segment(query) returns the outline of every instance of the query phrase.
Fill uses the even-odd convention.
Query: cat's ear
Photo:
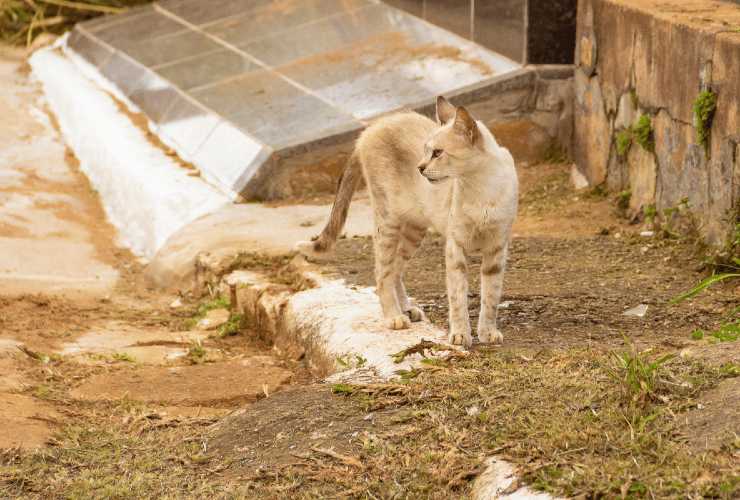
[[[455,106],[450,103],[441,95],[437,97],[436,104],[436,118],[439,125],[443,125],[447,123],[455,117],[456,110]]]
[[[470,144],[476,146],[480,146],[482,143],[482,137],[475,121],[468,111],[463,106],[456,109],[454,128],[457,132],[469,140]]]

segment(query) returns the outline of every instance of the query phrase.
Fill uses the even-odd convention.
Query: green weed
[[[712,123],[716,109],[717,101],[717,95],[710,90],[705,90],[700,92],[693,104],[693,111],[698,143],[705,147],[705,151],[709,152],[709,141]]]

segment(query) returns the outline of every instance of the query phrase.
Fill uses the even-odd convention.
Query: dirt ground
[[[685,303],[670,307],[667,302],[702,278],[695,247],[687,242],[638,235],[645,227],[629,225],[618,213],[613,199],[596,193],[573,192],[567,182],[568,165],[542,165],[522,168],[522,205],[515,231],[500,318],[506,342],[502,348],[475,347],[473,357],[425,372],[413,383],[345,389],[353,395],[332,394],[332,387],[314,384],[301,367],[272,359],[266,346],[248,331],[221,339],[202,337],[212,363],[196,363],[190,354],[165,362],[128,362],[124,347],[95,360],[56,354],[103,326],[103,331],[150,332],[154,339],[166,339],[163,330],[179,336],[197,312],[194,303],[171,309],[171,299],[139,287],[140,265],[128,260],[114,293],[98,299],[76,300],[40,295],[2,298],[3,331],[43,358],[14,354],[13,369],[26,384],[7,391],[10,413],[35,422],[44,451],[6,451],[0,463],[0,493],[10,497],[88,496],[159,497],[175,491],[182,497],[308,498],[325,497],[465,497],[484,457],[496,451],[518,465],[526,481],[555,494],[596,493],[595,485],[611,484],[609,477],[579,477],[566,483],[548,468],[542,469],[526,434],[513,438],[503,421],[516,418],[515,427],[528,428],[520,419],[543,411],[536,405],[561,404],[600,408],[591,398],[600,389],[605,399],[616,397],[619,388],[604,383],[608,367],[594,375],[631,337],[641,350],[680,353],[713,366],[737,366],[737,342],[713,344],[691,339],[692,330],[716,330],[739,295],[736,286],[720,286]],[[635,487],[659,492],[692,491],[728,499],[737,488],[738,460],[727,440],[738,433],[737,378],[718,378],[682,399],[671,393],[676,419],[661,421],[666,433],[660,442],[677,461],[676,470],[699,477],[684,490],[659,490],[633,470],[612,472],[635,476]],[[407,285],[433,322],[446,328],[446,306],[441,239],[430,236],[408,270]],[[354,237],[340,242],[337,261],[325,270],[358,285],[372,285],[370,241]],[[459,393],[476,379],[506,374],[516,397],[505,396],[495,379],[479,391],[494,391],[480,403]],[[500,428],[483,441],[474,438],[464,416],[479,411],[496,413]],[[471,315],[475,316],[478,303],[477,259],[471,258]],[[550,455],[547,427],[534,430],[543,455]],[[158,340],[149,345],[187,350],[191,342]],[[644,318],[624,316],[624,311],[639,304],[649,305]],[[235,372],[235,364],[249,359],[260,374]],[[569,398],[561,398],[551,378],[567,380]],[[678,365],[697,380],[710,375],[692,365]],[[602,451],[576,458],[598,471],[592,460],[606,454]],[[22,412],[27,401],[36,403],[31,414]],[[666,473],[653,465],[646,476]],[[573,406],[565,406],[565,417],[573,418]],[[74,472],[80,466],[91,472],[79,476]],[[500,403],[483,411],[492,399]],[[567,438],[578,444],[579,434]]]
[[[710,293],[694,301],[690,307],[670,306],[670,299],[691,288],[703,278],[695,248],[690,244],[639,236],[644,227],[630,225],[617,216],[613,203],[607,198],[573,194],[567,190],[567,165],[527,167],[527,170],[540,169],[545,177],[539,182],[523,181],[522,208],[511,245],[502,300],[506,306],[498,310],[507,347],[535,348],[577,346],[610,347],[623,344],[623,335],[647,344],[680,347],[691,344],[690,334],[695,328],[710,329],[718,326],[728,305],[737,302],[738,289],[730,287]],[[444,244],[441,236],[429,236],[410,264],[404,280],[410,295],[415,298],[433,322],[447,329],[447,304],[444,279]],[[372,244],[368,237],[340,240],[334,272],[356,285],[374,286]],[[477,319],[479,304],[479,257],[471,256],[469,270],[471,280],[469,302],[471,318]],[[644,303],[649,307],[644,318],[625,316],[624,311]],[[545,201],[542,197],[543,186],[547,186],[551,195]]]
[[[216,298],[179,297],[145,289],[141,283],[143,268],[130,254],[115,247],[112,228],[102,221],[99,202],[70,157],[62,163],[69,176],[63,184],[25,182],[16,187],[28,195],[61,189],[90,209],[85,217],[55,205],[53,215],[76,225],[68,234],[20,234],[16,226],[0,226],[0,237],[39,239],[76,237],[117,273],[114,284],[89,294],[5,289],[0,296],[0,483],[0,498],[464,498],[487,455],[498,454],[515,464],[524,482],[553,494],[587,498],[617,497],[736,498],[740,488],[740,413],[738,398],[738,342],[712,343],[692,338],[694,330],[715,331],[740,297],[737,283],[717,286],[687,302],[672,307],[668,301],[704,277],[695,247],[686,241],[640,236],[645,227],[620,218],[614,199],[597,191],[574,192],[568,182],[568,165],[543,164],[519,168],[523,198],[512,244],[500,317],[506,343],[500,348],[476,346],[471,354],[429,365],[397,382],[362,387],[318,385],[299,363],[277,359],[254,331],[244,328],[239,318],[210,331],[200,321],[228,306]],[[433,322],[446,329],[446,302],[440,237],[429,236],[407,273],[406,285]],[[366,237],[341,240],[336,261],[325,270],[358,285],[373,285],[371,245]],[[478,260],[471,258],[471,316],[478,314]],[[644,364],[665,353],[677,355],[663,372]],[[629,384],[631,371],[614,365],[615,358],[641,371],[635,386]],[[624,311],[641,304],[649,306],[644,317],[624,316]],[[28,179],[45,165],[26,162]],[[638,351],[624,351],[630,338]]]

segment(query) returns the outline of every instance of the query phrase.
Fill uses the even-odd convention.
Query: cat
[[[455,107],[440,95],[436,103],[436,122],[415,112],[401,112],[387,116],[370,125],[359,137],[339,185],[328,223],[320,234],[312,240],[297,243],[296,249],[309,258],[326,258],[331,252],[344,225],[353,193],[364,175],[374,213],[374,244],[376,288],[386,326],[392,329],[410,328],[410,322],[424,319],[424,313],[410,302],[402,281],[405,266],[419,247],[430,225],[445,237],[446,286],[449,303],[449,342],[470,348],[472,339],[468,308],[467,253],[481,253],[481,306],[477,331],[480,343],[502,343],[503,337],[496,323],[511,230],[518,206],[518,179],[513,159],[508,150],[499,146],[485,124],[475,121],[465,107]]]

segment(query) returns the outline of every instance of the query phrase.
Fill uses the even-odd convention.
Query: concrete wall
[[[711,0],[683,0],[679,3],[658,0],[580,0],[578,9],[575,84],[575,157],[578,167],[592,185],[606,184],[612,190],[631,190],[630,210],[636,215],[653,205],[659,214],[686,201],[700,225],[699,229],[710,243],[720,243],[726,236],[740,202],[740,75],[740,7],[730,2]],[[700,143],[696,132],[701,127],[694,118],[693,104],[704,89],[716,94],[716,110],[706,146]],[[635,138],[634,127],[642,115],[649,117],[651,127],[649,140],[643,148]]]

